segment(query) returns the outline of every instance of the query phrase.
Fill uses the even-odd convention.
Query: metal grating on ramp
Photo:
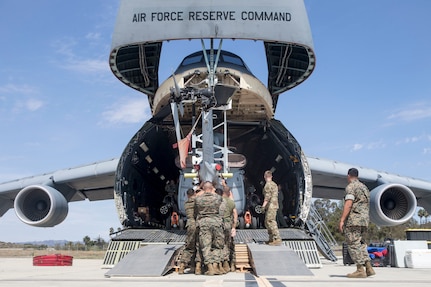
[[[323,266],[322,265],[315,241],[308,240],[306,241],[302,241],[290,240],[288,241],[284,241],[284,244],[293,250],[305,264],[308,268],[320,268]]]
[[[235,239],[235,243],[261,243],[269,240],[268,233],[266,229],[247,229],[243,230],[238,230]],[[311,240],[312,238],[306,233],[302,230],[298,229],[287,228],[285,229],[279,229],[280,235],[283,240]]]
[[[186,230],[171,230],[149,229],[126,229],[114,237],[110,243],[105,258],[103,267],[110,268],[117,263],[132,250],[139,248],[139,242],[143,245],[158,243],[175,244],[184,242],[186,238]],[[290,228],[280,229],[280,234],[285,245],[291,248],[304,263],[309,268],[321,268],[322,265],[316,243],[310,235],[302,229]],[[266,229],[246,229],[242,230],[237,230],[237,234],[235,238],[235,244],[258,243],[262,243],[268,240],[268,234]],[[133,246],[129,247],[126,242],[135,242]],[[118,245],[119,249],[115,250]]]
[[[181,242],[185,242],[186,236],[186,230],[173,230],[151,229],[126,229],[111,239],[114,241],[119,240],[138,240],[144,243],[157,243],[164,242],[162,243]]]
[[[186,230],[176,230],[148,229],[125,229],[111,240],[116,241],[125,241],[138,240],[144,243],[158,243],[162,242],[166,243],[179,242],[185,242],[186,236]],[[238,229],[235,239],[235,243],[252,243],[268,241],[268,234],[266,229]],[[312,240],[311,236],[301,229],[289,228],[279,229],[282,240]]]
[[[106,252],[104,258],[103,265],[102,263],[102,268],[111,268],[114,266],[122,259],[132,251],[137,249],[140,247],[141,241],[110,241]]]

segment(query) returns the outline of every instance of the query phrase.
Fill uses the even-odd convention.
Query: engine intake
[[[393,226],[405,223],[406,222],[411,219],[415,212],[417,205],[417,201],[415,196],[411,189],[404,185],[392,183],[393,184],[384,184],[377,187],[372,190],[370,196],[370,220],[379,226]]]
[[[14,207],[17,217],[23,222],[29,225],[39,227],[52,227],[64,221],[68,213],[68,203],[62,194],[57,190],[49,186],[37,185],[30,185],[21,190],[16,197],[14,203]]]

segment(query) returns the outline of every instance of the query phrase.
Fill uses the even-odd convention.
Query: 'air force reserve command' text
[[[286,22],[291,21],[291,13],[287,12],[250,11],[195,11],[167,11],[163,12],[159,11],[160,12],[150,12],[134,13],[133,15],[132,22],[150,22],[173,21],[235,21],[239,20],[246,21],[275,21]]]

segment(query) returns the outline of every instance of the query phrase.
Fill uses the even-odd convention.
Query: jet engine
[[[39,185],[30,185],[21,190],[17,195],[14,202],[14,207],[16,214],[21,221],[29,225],[39,227],[52,227],[64,221],[68,213],[68,203],[64,196],[57,190],[49,186]]]
[[[411,189],[404,185],[393,183],[389,184],[383,184],[373,189],[370,194],[370,220],[379,226],[393,226],[405,223],[414,215],[417,205],[417,201],[415,196]]]

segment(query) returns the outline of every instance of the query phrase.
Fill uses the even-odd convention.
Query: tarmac
[[[272,286],[276,287],[289,286],[305,286],[310,287],[323,285],[332,287],[343,286],[378,286],[382,287],[389,286],[393,287],[400,286],[430,286],[431,280],[431,269],[422,269],[387,267],[375,267],[376,275],[362,279],[347,279],[346,274],[355,270],[355,265],[344,266],[341,258],[336,263],[322,259],[323,268],[310,269],[313,275],[307,276],[257,277],[248,272],[236,272],[223,275],[211,276],[188,274],[180,275],[174,271],[162,277],[109,277],[105,275],[110,269],[102,269],[103,260],[95,259],[74,259],[72,266],[33,266],[33,258],[0,258],[0,286],[12,287],[16,286],[47,287],[95,286],[99,287],[122,286],[132,287],[137,286],[151,286],[158,287],[166,286],[181,287],[204,286],[210,287],[221,286],[240,286],[253,287]]]

